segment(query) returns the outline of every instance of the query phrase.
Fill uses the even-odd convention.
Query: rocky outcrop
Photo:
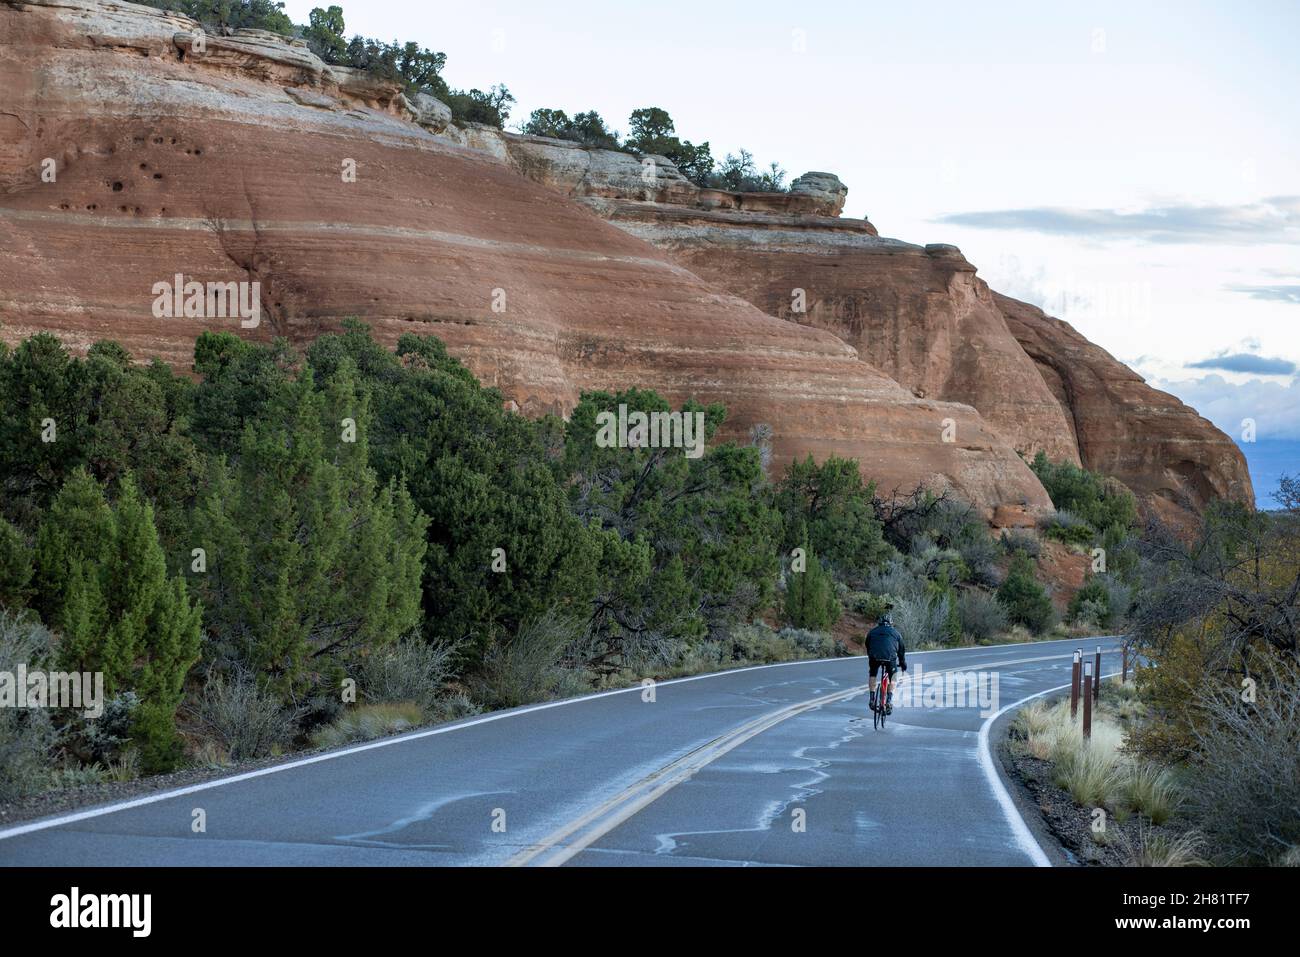
[[[1253,502],[1250,480],[1240,450],[1216,428],[1173,397],[1145,386],[1140,377],[1061,322],[991,291],[956,246],[937,243],[920,246],[881,237],[868,221],[837,218],[847,191],[833,174],[808,173],[794,182],[789,199],[817,196],[818,208],[782,207],[770,194],[735,194],[732,202],[717,201],[707,189],[655,196],[614,188],[592,189],[577,179],[565,189],[615,225],[663,249],[696,274],[779,318],[832,333],[916,396],[973,405],[1004,442],[1028,457],[1041,449],[1053,459],[1073,462],[1119,479],[1134,491],[1146,512],[1180,524],[1216,497]],[[575,144],[550,141],[546,159],[520,160],[536,154],[533,146],[497,132],[508,143],[505,152],[523,174],[553,185],[552,169],[573,163],[567,154],[585,152]],[[1026,523],[1025,511],[1007,507],[996,510],[993,521],[1003,527]]]
[[[779,216],[728,215],[693,209],[665,210],[640,203],[607,201],[594,205],[611,221],[668,251],[690,270],[772,314],[804,326],[826,330],[854,346],[861,356],[917,396],[973,404],[1009,446],[1030,455],[1042,448],[1054,459],[1079,461],[1064,414],[1034,365],[1007,328],[989,290],[954,246],[916,246],[878,237],[866,222],[805,217],[790,222]]]
[[[1215,498],[1254,503],[1254,494],[1244,457],[1236,444],[1204,418],[1172,396],[1149,387],[1139,375],[1079,334],[1066,322],[1048,316],[1036,307],[995,293],[994,300],[1020,344],[1037,365],[1067,417],[1084,467],[1115,477],[1133,490],[1152,513],[1177,524]]]
[[[281,334],[302,344],[351,315],[365,318],[388,342],[407,331],[436,334],[485,381],[526,414],[569,410],[582,390],[650,386],[677,403],[691,397],[728,404],[727,436],[745,441],[753,425],[770,425],[776,467],[802,454],[853,456],[884,489],[951,485],[991,514],[999,504],[1032,513],[1049,508],[1045,493],[1002,434],[969,406],[910,391],[867,362],[826,323],[787,322],[692,268],[686,257],[595,215],[598,204],[639,202],[724,223],[820,223],[827,233],[864,240],[875,236],[868,223],[834,220],[843,196],[826,177],[815,177],[796,193],[741,197],[694,189],[654,156],[648,184],[643,158],[558,148],[474,126],[443,125],[441,110],[384,84],[324,65],[296,44],[238,35],[197,48],[192,20],[109,0],[0,1],[0,118],[8,142],[0,159],[0,334],[9,343],[46,329],[82,349],[98,338],[116,338],[136,355],[188,366],[193,339],[203,328],[223,328],[261,339]],[[155,318],[153,285],[180,276],[186,281],[257,281],[262,324],[244,331],[232,320]],[[57,176],[41,177],[49,159]]]

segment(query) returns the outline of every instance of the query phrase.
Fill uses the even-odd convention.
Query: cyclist
[[[883,706],[886,714],[892,713],[892,702],[894,686],[894,677],[898,668],[905,672],[907,668],[905,657],[905,648],[902,636],[893,625],[892,616],[887,613],[880,617],[876,626],[868,633],[866,642],[869,660],[870,690],[870,701],[873,712],[877,707],[878,677],[879,671],[883,667],[889,675],[890,682],[887,696]]]

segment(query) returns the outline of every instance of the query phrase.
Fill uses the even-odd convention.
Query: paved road
[[[1073,641],[916,653],[887,730],[874,732],[862,693],[867,671],[864,659],[840,659],[747,669],[659,684],[650,701],[642,688],[493,714],[202,785],[0,830],[0,865],[745,865],[1026,865],[1047,862],[998,782],[980,735],[997,710],[1068,682]],[[1117,670],[1118,639],[1102,639],[1104,672]],[[944,704],[941,683],[958,684],[959,695]],[[195,809],[205,812],[206,832],[192,830]]]

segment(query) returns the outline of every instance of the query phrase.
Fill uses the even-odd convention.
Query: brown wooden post
[[[1096,650],[1095,657],[1095,662],[1093,672],[1094,676],[1093,687],[1093,693],[1094,701],[1099,703],[1100,687],[1102,671],[1101,666],[1102,657],[1101,646],[1099,645]]]
[[[1128,642],[1126,639],[1122,645],[1122,662],[1121,683],[1126,685],[1128,676],[1129,664],[1129,647]]]
[[[1085,740],[1091,738],[1092,710],[1092,690],[1094,685],[1091,662],[1086,662],[1084,667],[1083,688],[1083,736]]]
[[[1072,669],[1071,692],[1071,717],[1072,723],[1077,717],[1080,690],[1081,668],[1081,650],[1076,650],[1073,657]]]

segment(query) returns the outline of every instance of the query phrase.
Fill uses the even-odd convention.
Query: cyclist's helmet
[[[885,612],[880,618],[878,623],[882,625],[888,626],[893,624],[891,614]]]

